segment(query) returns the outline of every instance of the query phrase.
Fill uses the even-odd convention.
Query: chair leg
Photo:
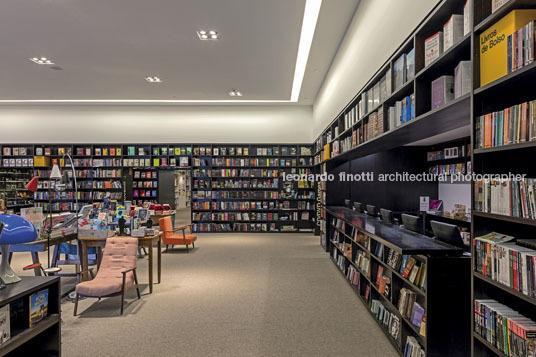
[[[196,243],[192,242],[192,246],[195,250],[195,244]]]
[[[186,244],[187,252],[188,254],[189,252],[189,248],[188,244]]]
[[[134,279],[136,286],[136,288],[138,299],[141,299],[137,277],[136,270],[133,270]]]
[[[125,286],[126,280],[126,274],[123,274],[122,284],[121,295],[121,310],[120,314],[123,315],[124,305]]]
[[[74,311],[73,316],[76,316],[77,314],[77,310],[79,298],[79,296],[77,292],[75,296],[75,300]]]

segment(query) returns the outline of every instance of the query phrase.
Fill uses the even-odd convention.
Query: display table
[[[161,239],[160,234],[155,234],[157,235],[137,238],[139,246],[149,248],[148,268],[149,282],[149,289],[151,294],[153,290],[153,246],[156,242],[158,251],[157,256],[158,260],[157,271],[157,280],[159,284],[161,281]],[[98,252],[99,259],[98,260],[97,271],[100,265],[100,256],[102,256],[102,250],[105,246],[107,238],[79,238],[82,248],[82,255],[83,259],[82,264],[84,270],[87,270],[88,266],[88,247],[96,247]],[[82,280],[88,280],[88,273],[86,272],[82,276]],[[133,238],[129,236],[123,236],[126,238]]]
[[[30,252],[31,254],[33,263],[40,263],[38,253],[47,251],[48,244],[46,237],[29,243],[17,244],[10,245],[10,259],[13,253],[18,252]],[[59,255],[59,245],[62,243],[66,243],[76,239],[76,234],[70,234],[65,236],[52,238],[50,240],[50,247],[54,247],[54,249],[51,262],[52,262],[51,266],[56,268]],[[40,276],[43,274],[39,268],[34,269],[36,276]]]

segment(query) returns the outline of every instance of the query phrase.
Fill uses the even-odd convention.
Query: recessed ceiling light
[[[34,57],[29,59],[36,64],[45,65],[53,65],[54,63],[53,61],[45,57]]]
[[[198,30],[197,33],[200,40],[218,40],[219,38],[218,32],[217,32],[213,30],[208,31],[204,30]]]
[[[150,83],[161,83],[162,81],[159,77],[153,76],[148,76],[150,77],[146,77],[145,80]]]
[[[233,97],[241,97],[242,95],[243,94],[239,91],[233,89],[233,90],[229,92],[229,95]]]

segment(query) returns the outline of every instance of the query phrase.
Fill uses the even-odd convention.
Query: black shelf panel
[[[498,146],[487,148],[483,148],[475,149],[474,152],[475,155],[479,154],[483,154],[497,152],[524,149],[536,147],[536,141],[529,141],[527,142]]]
[[[491,352],[496,355],[498,356],[502,356],[506,357],[506,355],[495,347],[490,344],[487,340],[483,338],[475,332],[473,330],[472,335],[476,340],[477,340]]]
[[[353,159],[366,156],[374,153],[396,148],[446,132],[466,126],[470,125],[470,94],[467,94],[441,107],[428,112],[396,128],[374,138],[328,160],[323,161],[331,165],[337,165]]]
[[[502,77],[492,82],[485,85],[474,90],[474,96],[477,97],[481,95],[487,95],[491,92],[496,93],[500,93],[510,89],[514,90],[522,83],[533,83],[536,79],[536,62],[534,62]]]
[[[449,73],[453,74],[455,66],[462,60],[470,60],[470,55],[471,35],[468,34],[442,54],[435,60],[416,74],[415,78],[419,80],[422,79],[428,81],[434,80],[442,75]]]
[[[536,220],[516,217],[509,216],[498,214],[484,212],[473,210],[473,212],[472,210],[473,216],[483,217],[497,220],[501,221],[510,222],[527,225],[534,226],[536,226]]]
[[[518,291],[498,282],[483,275],[477,272],[473,272],[474,277],[482,281],[495,286],[496,287],[504,291],[509,294],[517,297],[535,306],[536,308],[536,299],[530,297]]]
[[[2,344],[1,348],[0,355],[3,356],[26,343],[31,343],[29,341],[43,332],[49,328],[55,325],[60,323],[60,318],[59,314],[51,314],[42,320],[34,326],[28,328],[19,333],[12,337],[6,342]]]
[[[512,10],[517,9],[532,8],[536,7],[535,6],[534,0],[511,0],[505,4],[494,13],[489,15],[485,18],[479,23],[474,26],[474,32],[476,36],[483,32],[492,25],[496,22],[500,20],[501,18]]]

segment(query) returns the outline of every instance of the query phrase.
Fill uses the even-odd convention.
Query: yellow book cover
[[[154,158],[153,161],[153,166],[157,167],[160,166],[160,159],[158,158]]]
[[[480,35],[480,86],[483,86],[506,75],[508,71],[507,64],[507,60],[508,56],[507,51],[508,46],[507,41],[508,36],[521,28],[532,20],[536,19],[536,10],[513,10],[508,14],[491,26]]]
[[[181,155],[181,149],[177,147],[174,149],[175,155]]]
[[[325,146],[324,144],[323,153],[324,153],[323,157],[323,161],[330,159],[330,144],[326,144]]]
[[[108,148],[103,148],[103,156],[107,156],[109,155],[109,151]]]
[[[122,156],[122,149],[120,148],[116,148],[116,155],[118,156]]]

